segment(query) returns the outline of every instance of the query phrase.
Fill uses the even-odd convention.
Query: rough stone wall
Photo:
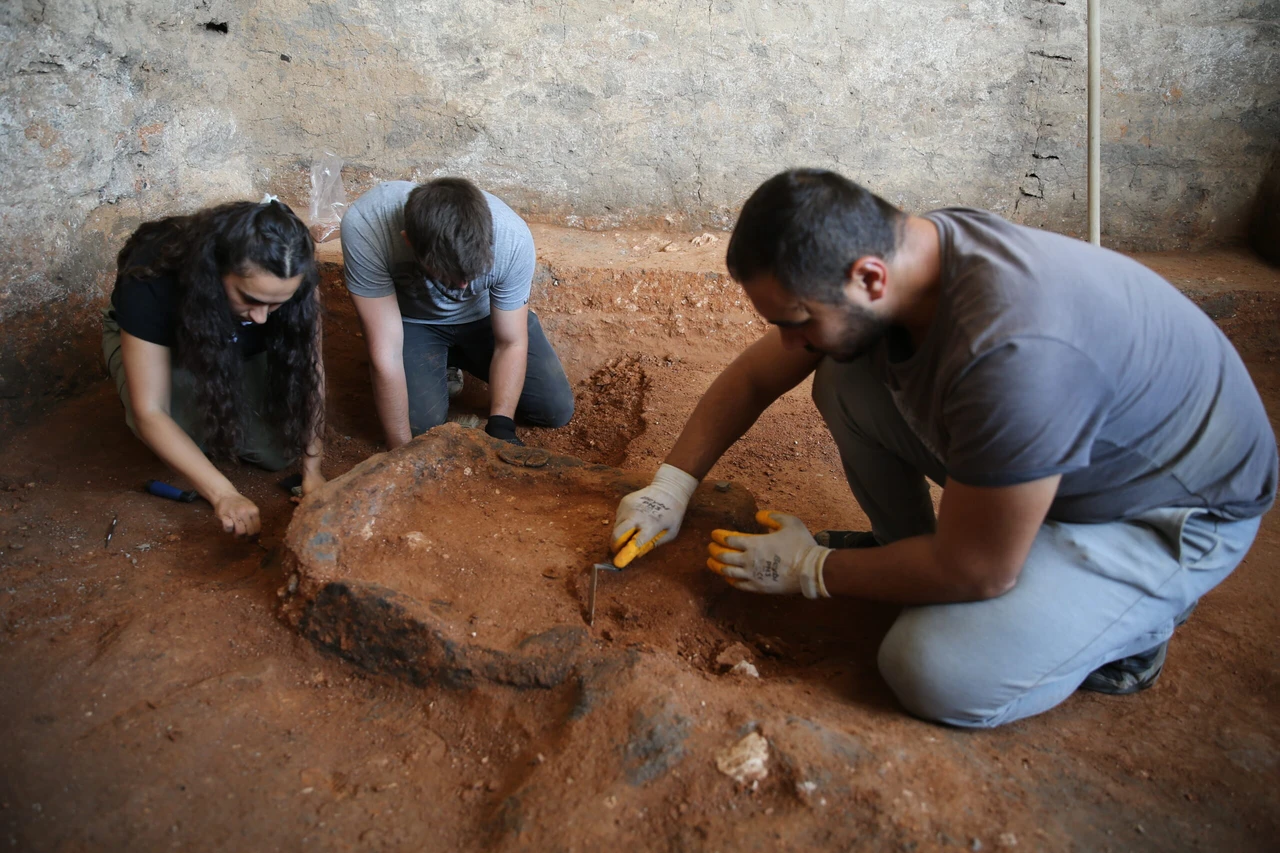
[[[92,356],[90,311],[109,293],[114,251],[139,220],[269,190],[305,206],[306,163],[324,146],[346,157],[350,192],[379,179],[466,174],[533,217],[601,227],[619,223],[728,224],[745,195],[763,178],[788,165],[834,167],[911,210],[961,203],[993,209],[1020,221],[1077,234],[1085,230],[1085,0],[922,0],[916,3],[750,0],[545,3],[538,0],[354,0],[348,3],[295,0],[11,0],[0,8],[0,195],[0,320],[15,330],[0,347],[0,403],[32,394],[21,374],[34,355],[69,387]],[[1104,5],[1104,239],[1112,246],[1152,249],[1237,240],[1280,131],[1280,2],[1273,0],[1115,0]]]

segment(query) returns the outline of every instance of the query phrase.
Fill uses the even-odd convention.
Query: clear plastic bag
[[[341,174],[343,158],[325,150],[313,157],[311,169],[310,228],[313,239],[319,244],[339,237],[341,220],[347,205]]]

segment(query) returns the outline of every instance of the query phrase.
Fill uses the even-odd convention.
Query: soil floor
[[[240,465],[228,474],[262,508],[264,534],[256,544],[223,535],[205,503],[175,504],[139,491],[146,478],[175,479],[126,428],[111,383],[106,380],[3,441],[0,467],[0,847],[18,850],[319,850],[632,849],[1275,850],[1280,824],[1280,515],[1270,514],[1247,561],[1204,601],[1172,642],[1167,670],[1153,689],[1125,699],[1080,693],[1049,713],[992,731],[959,731],[916,721],[901,712],[875,670],[875,649],[897,610],[864,603],[823,603],[809,622],[787,615],[785,632],[766,630],[778,601],[739,595],[737,618],[754,620],[759,681],[720,673],[711,663],[721,649],[681,640],[636,596],[630,627],[647,667],[581,722],[562,691],[491,686],[421,686],[364,671],[315,647],[279,618],[279,590],[286,581],[278,549],[294,509],[273,475]],[[658,465],[706,385],[764,327],[721,265],[726,234],[590,233],[535,226],[541,261],[533,303],[577,390],[578,414],[562,431],[521,430],[526,442],[591,461],[647,473]],[[780,400],[710,474],[750,489],[760,506],[797,513],[812,529],[865,527],[821,420],[802,386]],[[1234,252],[1140,257],[1196,297],[1238,342],[1273,417],[1280,418],[1275,310],[1280,274]],[[335,262],[326,273],[326,360],[330,389],[326,475],[335,478],[382,449],[362,341]],[[760,728],[776,751],[769,778],[752,790],[717,772],[712,751]],[[487,389],[469,376],[456,414],[483,413]],[[641,756],[613,747],[639,732],[655,740]],[[580,543],[588,554],[606,547],[607,525],[597,541]],[[665,781],[645,775],[658,755]],[[679,730],[673,749],[662,733]]]

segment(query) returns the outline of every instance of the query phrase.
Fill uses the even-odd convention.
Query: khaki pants
[[[242,459],[270,471],[284,469],[297,457],[283,448],[280,434],[265,419],[267,392],[267,357],[263,352],[245,361],[241,392],[245,410],[242,416],[242,439],[235,452]],[[198,408],[195,377],[186,369],[173,365],[171,374],[170,416],[203,451],[205,434],[203,413]],[[123,364],[120,328],[107,307],[103,312],[103,353],[106,366],[115,383],[125,411],[126,424],[135,435],[139,435]]]

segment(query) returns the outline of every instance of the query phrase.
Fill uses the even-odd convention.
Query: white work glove
[[[802,593],[809,599],[830,597],[823,580],[824,562],[833,549],[819,546],[798,517],[763,509],[756,514],[756,521],[773,532],[762,534],[751,534],[717,529],[712,532],[713,542],[708,545],[708,568],[727,579],[735,588],[753,592],[776,594]]]
[[[614,564],[620,568],[659,545],[674,539],[678,533],[689,502],[698,484],[698,480],[680,469],[665,463],[660,466],[649,486],[629,494],[621,500],[616,514],[611,547],[615,555]]]

